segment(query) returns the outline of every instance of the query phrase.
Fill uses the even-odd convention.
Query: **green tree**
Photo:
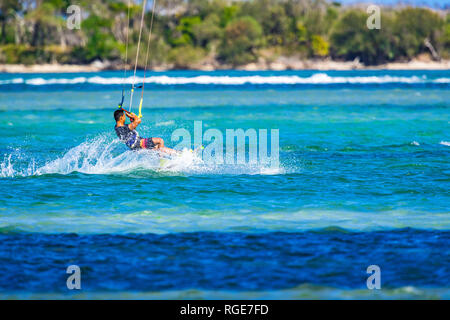
[[[308,32],[306,28],[302,22],[298,21],[296,24],[296,31],[297,41],[301,44],[303,44],[307,42],[308,36]]]
[[[256,20],[248,16],[243,16],[245,17],[238,18],[230,22],[225,29],[225,34],[219,50],[219,58],[223,61],[235,65],[241,65],[250,62],[255,61],[257,57],[254,50],[261,45],[262,35],[262,28]]]
[[[441,33],[444,22],[438,14],[423,8],[406,8],[397,12],[394,27],[394,32],[399,41],[399,45],[397,48],[397,54],[404,57],[411,58],[424,51],[428,51],[425,45],[426,38],[435,47],[439,44],[438,40]]]
[[[111,30],[113,22],[111,19],[103,18],[95,15],[91,15],[86,19],[82,21],[82,29],[85,33],[87,37],[87,42],[85,46],[80,46],[74,49],[74,54],[82,61],[90,62],[96,59],[120,59],[120,47],[118,43],[111,33]]]
[[[272,7],[265,11],[265,16],[262,21],[262,25],[264,33],[267,39],[267,44],[274,45],[285,45],[289,40],[290,32],[291,20],[286,14],[283,7],[278,5]]]
[[[194,27],[202,22],[200,16],[193,16],[191,17],[187,16],[180,19],[179,23],[175,30],[173,39],[172,44],[176,46],[181,45],[190,45],[195,42]]]
[[[329,53],[329,44],[324,38],[319,35],[313,35],[311,38],[311,45],[312,53],[314,56],[323,57],[327,56]]]
[[[15,16],[20,9],[20,4],[18,0],[2,0],[0,3],[0,43],[10,43],[14,41],[14,37],[9,36],[7,33],[7,26],[11,21],[15,19]]]
[[[44,2],[44,3],[37,7],[32,11],[26,14],[26,20],[33,24],[31,42],[30,44],[33,46],[42,46],[53,42],[52,38],[52,34],[53,30],[57,28],[60,30],[63,22],[61,18],[55,15],[56,9],[53,4],[48,2]]]
[[[333,27],[330,38],[330,50],[332,57],[339,59],[350,60],[358,58],[364,63],[368,65],[379,64],[393,59],[394,40],[392,33],[392,21],[387,15],[382,17],[382,22],[383,26],[380,30],[376,29],[372,30],[368,29],[366,25],[367,15],[364,11],[357,9],[351,9],[346,12]]]
[[[221,27],[225,27],[228,23],[236,17],[237,17],[240,11],[240,7],[238,5],[234,4],[233,5],[224,7],[221,13],[220,18],[220,25]]]
[[[192,30],[195,40],[195,44],[199,46],[206,47],[210,43],[216,40],[221,38],[222,34],[222,30],[219,26],[220,22],[220,18],[215,14],[211,14],[204,19],[201,23],[194,25]]]

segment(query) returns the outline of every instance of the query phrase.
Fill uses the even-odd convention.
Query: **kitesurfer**
[[[129,148],[133,150],[146,149],[153,149],[167,153],[171,154],[175,154],[177,152],[175,150],[168,148],[164,146],[164,139],[157,137],[143,138],[139,136],[138,132],[136,130],[137,126],[141,123],[141,119],[135,114],[131,112],[126,111],[123,109],[119,109],[114,112],[114,118],[116,122],[115,129],[116,133],[120,140],[124,142]],[[131,123],[125,125],[126,117],[130,118]]]

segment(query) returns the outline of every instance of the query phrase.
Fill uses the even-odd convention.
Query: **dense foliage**
[[[438,12],[423,8],[402,7],[398,8],[381,8],[381,30],[369,30],[366,25],[368,15],[363,7],[343,7],[337,2],[328,2],[324,0],[264,0],[242,1],[212,0],[157,0],[150,59],[151,66],[170,65],[176,68],[193,68],[202,61],[210,61],[228,66],[236,66],[256,61],[262,56],[273,58],[278,55],[293,56],[300,58],[330,58],[340,60],[359,60],[368,65],[372,65],[398,60],[407,60],[426,52],[435,59],[450,57],[450,17],[447,12]],[[0,63],[23,63],[27,64],[52,62],[67,63],[88,63],[96,60],[109,61],[119,65],[124,57],[127,34],[127,0],[28,0],[1,0],[0,5]],[[136,54],[142,1],[132,1],[130,9],[128,63],[132,61]],[[66,26],[68,16],[66,9],[72,4],[80,5],[82,12],[81,30],[69,30]],[[149,0],[142,37],[144,44],[148,34],[151,18],[151,4]],[[143,66],[146,46],[142,45],[139,64]]]

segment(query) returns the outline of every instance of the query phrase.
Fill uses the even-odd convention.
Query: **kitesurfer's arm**
[[[133,113],[129,113],[127,112],[126,114],[132,121],[128,126],[130,130],[135,130],[140,123],[141,123],[141,119],[135,114]]]

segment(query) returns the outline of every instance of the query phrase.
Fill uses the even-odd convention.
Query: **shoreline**
[[[351,61],[315,60],[303,60],[286,57],[280,57],[271,62],[260,61],[234,68],[235,70],[254,71],[312,70],[325,71],[364,70],[450,70],[450,60],[432,61],[425,61],[421,59],[414,59],[408,62],[393,62],[376,66],[364,66],[358,61]],[[66,73],[95,72],[115,70],[121,70],[120,66],[113,66],[108,63],[103,63],[99,61],[92,62],[94,63],[83,65],[67,64],[39,64],[35,65],[11,64],[0,64],[0,73]],[[158,66],[148,70],[152,71],[188,70],[207,71],[227,70],[232,69],[230,66],[206,63],[196,65],[192,68],[182,69],[176,69],[170,65]]]

